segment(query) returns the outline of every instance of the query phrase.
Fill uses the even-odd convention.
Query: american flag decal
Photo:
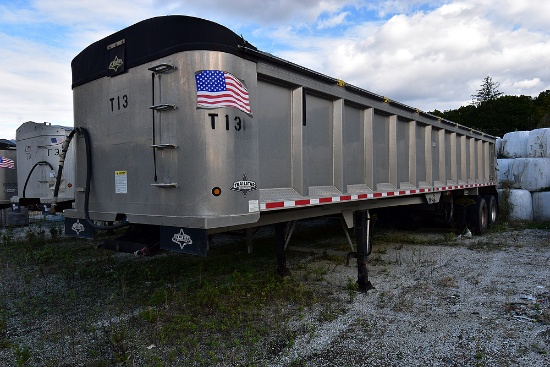
[[[247,89],[239,79],[232,74],[218,70],[203,70],[196,73],[195,77],[197,90],[197,103],[199,107],[207,108],[230,107],[236,108],[248,114],[251,114],[249,99],[249,94]]]
[[[13,160],[5,157],[1,157],[0,155],[0,168],[4,168],[15,169],[15,165]]]

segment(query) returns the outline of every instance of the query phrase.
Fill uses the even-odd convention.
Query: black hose
[[[54,168],[49,162],[45,161],[42,161],[35,163],[33,167],[31,169],[26,179],[23,190],[23,198],[26,198],[26,189],[27,185],[32,173],[37,166],[40,165],[48,165],[51,169],[52,171],[55,170]]]
[[[88,223],[95,229],[100,230],[112,230],[122,228],[130,225],[130,222],[122,222],[116,225],[100,226],[94,223],[91,219],[89,213],[89,203],[90,187],[92,172],[92,158],[91,151],[90,138],[89,134],[87,130],[83,128],[77,128],[78,132],[84,136],[86,157],[86,176],[85,195],[84,206],[85,218]]]
[[[57,202],[57,198],[58,196],[61,179],[61,176],[63,171],[66,154],[68,150],[69,145],[73,137],[76,132],[76,130],[72,130],[63,143],[62,146],[59,163],[58,172],[56,181],[53,196],[55,201]]]

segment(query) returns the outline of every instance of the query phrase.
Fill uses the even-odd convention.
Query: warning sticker
[[[127,171],[115,171],[115,193],[120,194],[126,194],[127,192]]]

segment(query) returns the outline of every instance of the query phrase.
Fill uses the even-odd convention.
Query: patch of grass
[[[254,252],[248,255],[244,239],[225,242],[211,247],[208,257],[197,257],[174,253],[164,253],[148,257],[136,257],[131,254],[120,254],[97,247],[98,241],[86,241],[60,237],[57,228],[32,227],[23,237],[16,237],[14,228],[6,228],[1,232],[0,263],[11,276],[10,281],[19,285],[0,289],[0,297],[10,303],[0,303],[0,348],[12,348],[23,366],[29,355],[40,355],[39,346],[21,347],[7,335],[7,322],[13,317],[28,327],[45,318],[58,320],[51,329],[41,331],[43,339],[53,342],[65,340],[65,345],[52,360],[63,361],[72,353],[76,358],[75,348],[81,345],[74,337],[84,329],[98,342],[85,345],[83,353],[88,356],[87,365],[99,366],[130,363],[137,349],[154,343],[158,348],[136,352],[151,361],[176,361],[182,356],[179,352],[170,357],[165,350],[185,350],[188,363],[199,366],[210,365],[222,355],[212,355],[213,350],[226,351],[231,359],[247,363],[247,356],[257,348],[263,351],[268,337],[284,341],[281,349],[292,343],[293,337],[286,328],[286,321],[295,313],[303,312],[324,296],[322,291],[312,289],[298,277],[281,278],[276,273],[272,238],[255,240]],[[312,266],[312,275],[322,281],[332,268],[344,263],[343,257],[324,256],[326,261]],[[98,324],[97,319],[108,322]]]
[[[31,358],[31,354],[30,350],[27,346],[23,346],[15,345],[13,348],[14,353],[16,361],[18,367],[27,366]]]
[[[385,243],[398,244],[421,245],[433,245],[452,244],[456,240],[456,236],[451,232],[445,233],[440,235],[428,236],[430,237],[425,236],[417,235],[405,232],[395,231],[390,232],[385,232],[376,234],[374,240],[374,244]]]
[[[359,285],[358,285],[357,281],[349,277],[348,276],[346,287],[347,293],[348,291],[349,301],[351,303],[353,303],[359,289]]]
[[[7,330],[8,312],[4,304],[5,303],[0,303],[0,349],[10,348],[11,344],[8,338]]]
[[[486,240],[480,239],[482,240],[477,240],[471,243],[466,247],[471,250],[488,252],[501,250],[503,248],[509,246],[505,244],[500,242],[491,242]]]
[[[512,188],[512,182],[502,182],[501,186],[503,189],[501,194],[499,198],[498,207],[498,222],[508,222],[510,219],[510,215],[513,209],[513,205],[511,204],[509,199],[510,195],[510,191]]]
[[[443,287],[448,288],[458,288],[458,286],[457,281],[455,276],[445,276],[439,280],[439,284]]]

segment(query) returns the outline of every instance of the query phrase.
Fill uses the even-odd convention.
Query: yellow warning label
[[[126,194],[127,192],[127,171],[123,170],[125,171],[115,171],[115,193],[118,194]]]

